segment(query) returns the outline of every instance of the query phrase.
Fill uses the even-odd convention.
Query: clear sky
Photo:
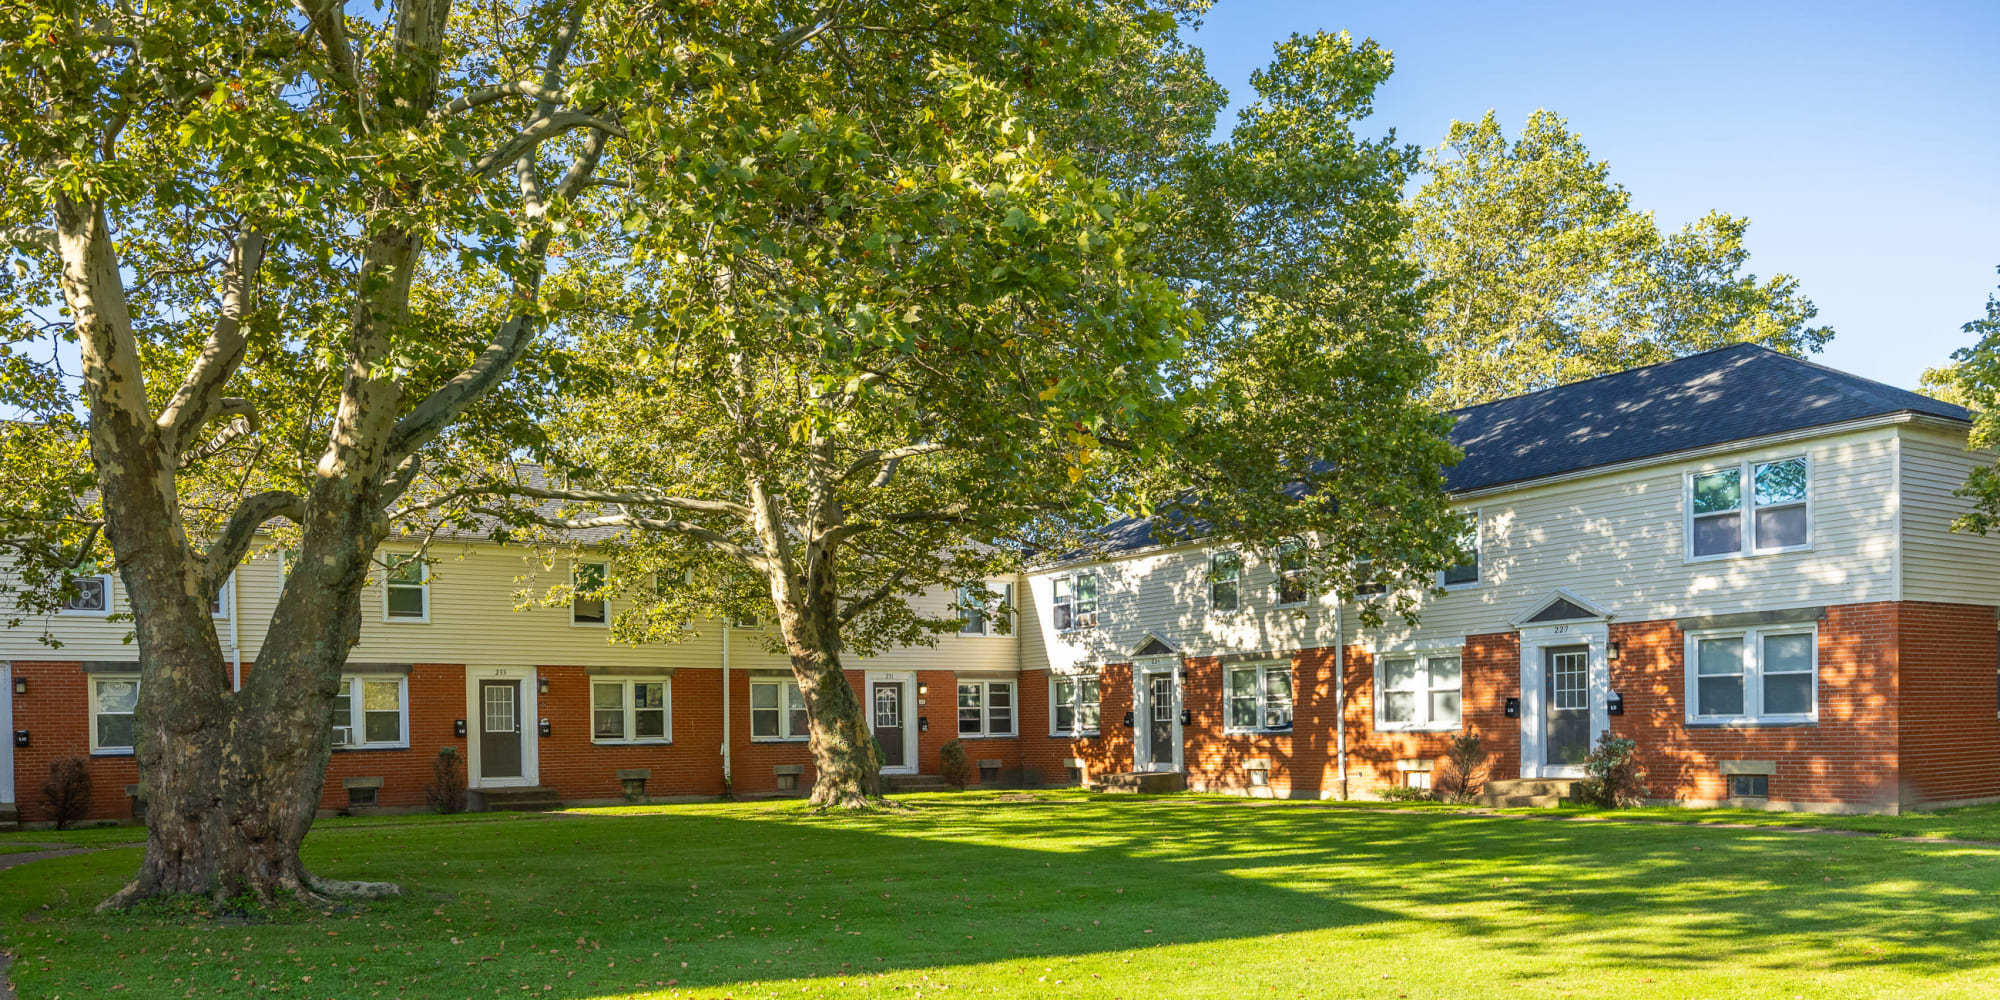
[[[1269,61],[1272,43],[1293,33],[1346,30],[1393,50],[1397,70],[1379,94],[1375,124],[1413,143],[1435,145],[1452,119],[1475,119],[1492,108],[1512,135],[1537,107],[1559,112],[1634,199],[1669,230],[1715,209],[1750,218],[1751,272],[1793,274],[1837,334],[1817,361],[1905,387],[1970,339],[1959,327],[1982,314],[2000,279],[2000,1],[1911,4],[1711,2],[1519,4],[1396,0],[1366,4],[1219,0],[1193,38],[1238,106],[1252,97],[1248,74]]]

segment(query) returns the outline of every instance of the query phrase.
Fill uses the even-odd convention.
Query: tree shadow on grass
[[[1808,972],[1898,962],[1940,973],[2000,962],[1999,856],[1990,851],[1791,834],[1529,822],[1449,816],[1216,807],[1176,800],[919,809],[904,815],[809,819],[783,811],[706,807],[552,822],[325,832],[307,844],[311,864],[338,877],[401,879],[410,895],[366,910],[218,934],[213,924],[142,917],[95,918],[83,911],[130,869],[131,853],[55,861],[32,886],[0,874],[0,897],[23,984],[66,994],[137,982],[277,986],[288,996],[594,996],[665,990],[771,992],[773,981],[870,977],[885,972],[997,963],[1030,966],[1043,959],[1129,952],[1136,973],[1154,962],[1143,949],[1308,932],[1345,950],[1419,936],[1455,938],[1531,971],[1546,960],[1587,967]],[[1774,936],[1811,947],[1772,948]],[[21,917],[38,914],[39,939]]]

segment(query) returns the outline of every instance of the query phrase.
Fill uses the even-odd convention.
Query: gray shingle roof
[[[1898,413],[1915,413],[1968,423],[1971,416],[1961,407],[1749,344],[1736,345],[1459,410],[1451,440],[1466,453],[1459,464],[1445,471],[1448,490],[1461,493],[1773,434]],[[1206,534],[1209,526],[1196,519],[1127,518],[1107,524],[1098,534],[1098,551],[1115,552],[1183,541]]]

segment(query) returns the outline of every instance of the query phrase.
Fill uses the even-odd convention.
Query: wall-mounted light
[[[1615,641],[1610,641],[1607,646],[1607,655],[1609,660],[1616,661],[1621,658],[1621,647],[1619,642]]]
[[[16,677],[13,682],[14,686],[14,693],[18,695],[24,695],[28,693],[28,682],[26,678],[22,677]]]
[[[549,692],[549,683],[546,677],[538,677],[538,693],[545,695]]]
[[[918,686],[918,693],[921,698],[928,695],[928,687],[927,683],[922,683],[920,682]]]

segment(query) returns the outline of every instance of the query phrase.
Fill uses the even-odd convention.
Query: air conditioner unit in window
[[[350,746],[354,744],[352,726],[332,726],[332,745],[337,746]]]

